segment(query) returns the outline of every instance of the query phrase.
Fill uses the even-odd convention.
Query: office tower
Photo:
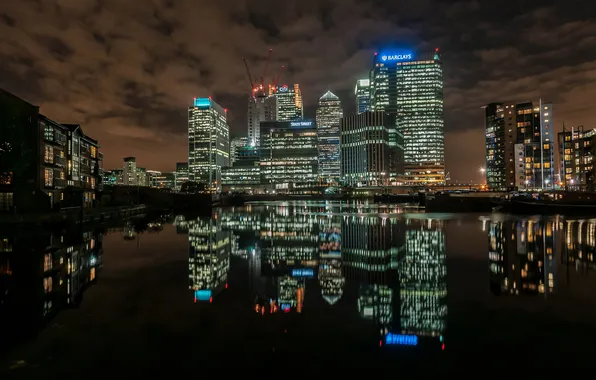
[[[389,131],[394,125],[393,117],[383,112],[366,112],[346,117],[341,120],[341,179],[350,186],[382,186],[390,183],[390,159],[395,159],[403,164],[403,149],[401,143],[402,135],[398,132],[393,131],[397,142],[395,147],[390,146]],[[390,150],[393,150],[393,156],[390,155]]]
[[[316,118],[318,141],[319,175],[324,182],[331,183],[336,183],[340,177],[340,121],[343,116],[343,112],[339,98],[328,90],[319,100],[316,112]]]
[[[408,52],[387,52],[375,55],[373,68],[371,72],[371,107],[373,111],[384,111],[396,116],[395,127],[389,129],[389,139],[392,153],[397,143],[397,132],[401,132],[404,140],[405,183],[416,185],[439,185],[445,183],[444,138],[443,99],[443,78],[441,57],[437,48],[436,52],[416,54]],[[391,179],[398,180],[401,174],[391,167]]]
[[[137,169],[136,162],[136,157],[124,157],[123,176],[123,184],[126,186],[136,186],[138,183]]]
[[[486,177],[488,187],[495,190],[520,189],[552,189],[555,181],[554,160],[554,141],[552,105],[541,101],[517,103],[513,102],[499,103],[492,103],[485,106],[486,150]]]
[[[370,84],[370,79],[359,79],[356,84],[355,88],[356,106],[357,113],[367,112],[371,110]]]
[[[259,187],[261,180],[260,160],[259,151],[256,147],[248,146],[237,147],[235,152],[236,158],[235,162],[229,167],[222,168],[222,183],[224,192],[250,192]]]
[[[274,120],[279,121],[290,121],[303,119],[303,106],[301,90],[298,84],[294,84],[293,86],[283,85],[277,87],[275,96],[277,100],[277,114]]]
[[[254,146],[258,146],[260,135],[259,136],[260,131],[259,127],[261,122],[266,121],[275,121],[277,118],[277,100],[275,95],[266,95],[261,91],[254,92],[248,99],[248,113],[247,117],[248,123],[248,144]]]
[[[229,165],[229,129],[226,118],[227,111],[210,98],[195,98],[193,106],[189,107],[188,131],[189,143],[189,181],[205,184],[208,191],[215,192],[221,191],[221,168]]]
[[[177,162],[176,164],[175,177],[175,189],[179,190],[182,186],[182,184],[188,181],[188,162]]]
[[[286,191],[293,188],[310,187],[316,185],[318,174],[318,165],[317,132],[314,121],[302,120],[301,121],[273,122],[264,122],[260,124],[261,145],[260,154],[261,176],[263,184],[270,184],[270,190],[277,190]]]
[[[250,145],[248,137],[235,137],[230,140],[230,165],[232,165],[236,162],[237,158],[237,153],[236,153],[238,149]]]
[[[586,129],[582,126],[566,129],[564,126],[562,132],[558,133],[558,139],[560,166],[559,166],[561,186],[565,189],[579,191],[596,191],[596,172],[594,168],[593,156],[596,155],[596,129]]]

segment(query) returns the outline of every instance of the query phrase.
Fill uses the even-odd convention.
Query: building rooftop
[[[321,96],[319,100],[339,100],[339,98],[334,94],[330,91],[328,91],[322,96]]]

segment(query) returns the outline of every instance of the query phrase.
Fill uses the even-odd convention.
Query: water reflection
[[[248,285],[254,299],[252,306],[256,314],[262,316],[309,313],[308,305],[311,298],[321,298],[329,308],[341,303],[370,324],[376,332],[375,344],[392,346],[399,344],[411,344],[414,337],[416,345],[427,345],[443,350],[447,313],[446,257],[443,221],[429,219],[385,218],[378,215],[341,213],[334,215],[327,209],[304,212],[301,207],[290,205],[278,206],[252,206],[242,209],[219,210],[212,218],[186,220],[182,217],[175,218],[178,232],[188,231],[190,249],[189,258],[190,287],[193,292],[193,302],[217,303],[218,296],[227,288],[231,256],[245,260],[248,273]],[[347,288],[355,288],[357,297],[341,300]]]
[[[574,268],[576,272],[584,273],[595,268],[594,258],[596,225],[593,221],[573,220],[561,221],[553,220],[514,220],[490,222],[488,232],[490,287],[491,292],[497,295],[542,295],[548,297],[556,293],[556,288],[570,282],[570,268]],[[566,268],[561,279],[559,273],[561,264]]]
[[[54,233],[49,232],[32,234],[28,233],[7,235],[0,237],[0,315],[10,328],[3,331],[3,347],[8,348],[9,344],[27,335],[34,335],[63,309],[78,306],[82,300],[84,291],[97,281],[102,266],[103,242],[103,233],[94,230],[74,231]]]

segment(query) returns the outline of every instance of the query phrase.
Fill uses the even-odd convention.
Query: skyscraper
[[[319,100],[316,112],[316,118],[318,143],[319,176],[327,182],[338,181],[340,176],[340,121],[343,115],[340,99],[330,91],[327,91]]]
[[[290,121],[303,119],[303,106],[301,90],[298,84],[294,84],[293,86],[284,85],[278,86],[275,95],[277,102],[277,112],[276,119],[272,120],[281,121]]]
[[[229,129],[226,118],[226,111],[210,98],[195,98],[193,105],[189,107],[188,118],[189,157],[188,161],[189,167],[189,181],[205,184],[208,190],[214,192],[221,191],[221,168],[229,165]]]
[[[273,95],[266,95],[261,91],[254,92],[248,99],[248,112],[247,116],[248,124],[248,143],[253,146],[257,146],[259,144],[260,132],[259,126],[262,121],[275,121],[277,118],[277,98]]]
[[[492,103],[485,106],[486,150],[486,176],[488,188],[499,190],[504,190],[512,188],[525,189],[544,189],[553,188],[555,180],[554,161],[554,153],[556,142],[554,141],[552,105],[539,101],[519,103],[512,102],[498,103]]]
[[[441,57],[437,48],[435,52],[420,54],[416,56],[410,52],[387,52],[375,55],[373,68],[371,72],[371,106],[373,111],[384,111],[396,116],[395,127],[389,130],[389,138],[392,152],[397,143],[396,132],[402,132],[404,139],[404,152],[405,174],[404,181],[409,184],[428,185],[436,185],[443,184],[445,180],[443,101],[443,78]],[[399,176],[392,168],[392,179]]]
[[[248,137],[235,137],[230,140],[230,165],[233,165],[234,163],[237,159],[237,150],[248,145],[250,145]]]
[[[318,174],[317,130],[314,121],[302,120],[301,121],[271,122],[261,123],[261,139],[260,158],[262,184],[271,184],[271,190],[287,191],[294,188],[309,187],[316,185]]]
[[[370,101],[371,101],[370,94],[370,79],[359,79],[356,84],[355,88],[356,106],[357,113],[360,113],[370,111],[371,106]]]
[[[384,186],[389,182],[390,154],[390,150],[394,149],[393,156],[403,156],[403,149],[401,143],[402,135],[398,132],[394,132],[397,142],[394,148],[390,147],[389,131],[394,125],[393,117],[383,112],[366,112],[359,114],[342,118],[341,123],[341,178],[347,185]]]

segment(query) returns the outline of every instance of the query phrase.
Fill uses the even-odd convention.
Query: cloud
[[[308,116],[313,117],[316,100],[328,89],[341,96],[346,114],[354,111],[353,87],[356,80],[368,74],[374,52],[385,46],[407,46],[419,51],[439,47],[444,53],[446,140],[447,165],[452,178],[467,178],[483,164],[483,104],[493,101],[542,98],[555,102],[555,123],[596,125],[591,100],[596,96],[596,29],[594,4],[573,7],[554,0],[520,2],[506,7],[499,3],[475,1],[446,2],[437,0],[418,0],[414,4],[402,2],[343,0],[244,0],[220,2],[205,0],[57,0],[4,1],[0,9],[0,87],[41,106],[41,112],[55,120],[83,124],[85,132],[101,141],[106,168],[120,167],[122,157],[134,155],[141,166],[158,170],[173,170],[175,161],[186,161],[186,109],[194,96],[211,96],[228,110],[233,134],[246,133],[246,95],[250,87],[241,58],[246,56],[254,76],[261,77],[268,48],[274,48],[269,72],[276,72],[285,64],[282,81],[301,84]]]

